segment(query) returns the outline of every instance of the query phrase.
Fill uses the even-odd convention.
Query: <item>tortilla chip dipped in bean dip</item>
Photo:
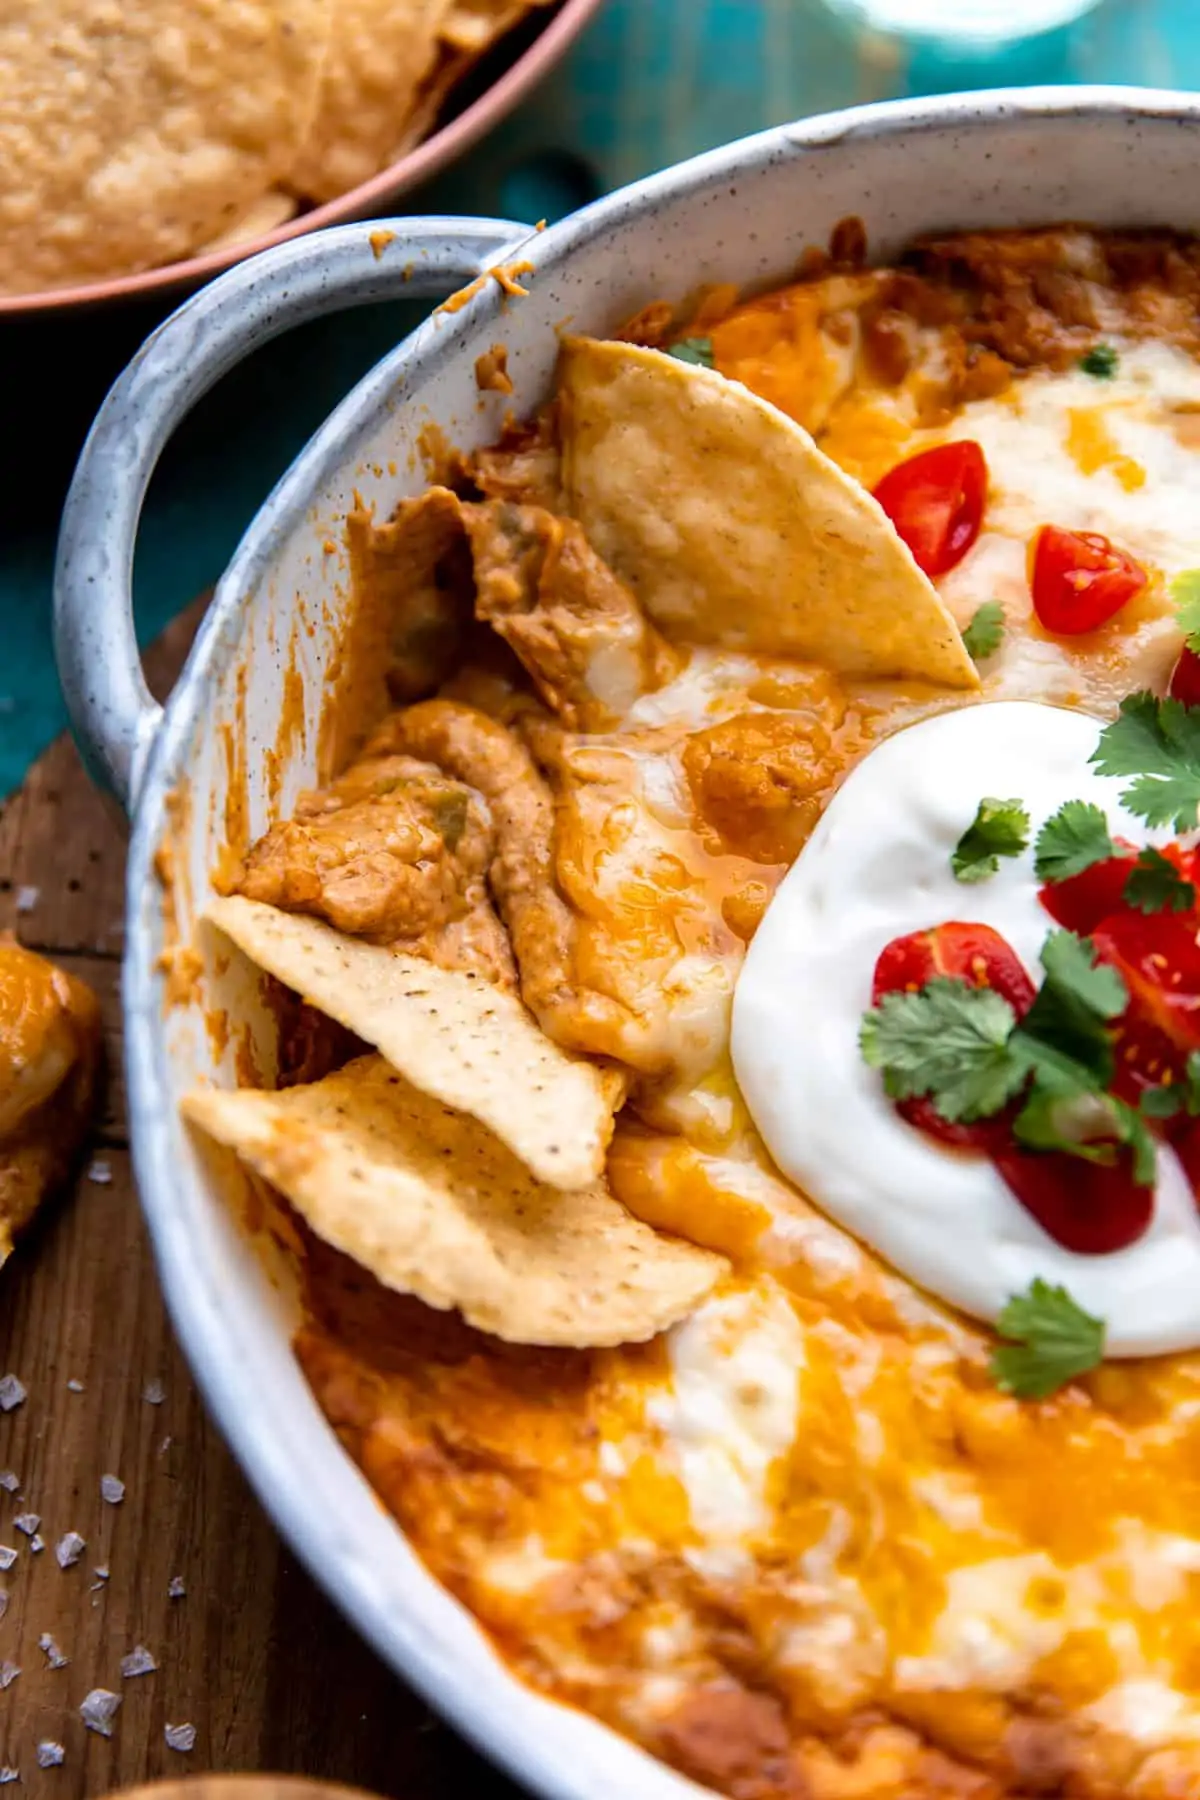
[[[849,228],[791,284],[743,299],[727,289],[651,306],[607,340],[567,337],[548,404],[384,520],[358,511],[346,523],[359,601],[385,605],[379,718],[360,721],[359,750],[227,870],[211,921],[315,1019],[337,1022],[342,1047],[285,1089],[199,1090],[184,1110],[278,1190],[301,1220],[306,1313],[295,1347],[320,1405],[432,1572],[469,1608],[520,1680],[595,1717],[728,1800],[1018,1800],[1200,1794],[1200,868],[1200,247],[1189,237],[1063,229],[962,234],[915,244],[894,267],[868,268]]]

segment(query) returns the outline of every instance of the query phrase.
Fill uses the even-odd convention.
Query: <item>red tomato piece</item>
[[[1185,645],[1181,652],[1170,678],[1169,694],[1189,707],[1200,705],[1200,653]]]
[[[892,940],[879,955],[874,972],[872,999],[877,1004],[883,994],[905,988],[916,991],[936,975],[965,980],[975,985],[991,987],[1008,1001],[1020,1017],[1032,1004],[1037,989],[1017,955],[1001,935],[982,923],[952,921]]]
[[[946,573],[960,562],[979,536],[987,492],[987,466],[981,446],[972,439],[943,444],[910,457],[887,472],[873,492],[909,548],[919,567],[933,579]]]
[[[1150,1223],[1154,1202],[1154,1187],[1138,1185],[1133,1181],[1131,1152],[1121,1149],[1113,1165],[1094,1164],[1062,1152],[1028,1152],[1011,1140],[992,1152],[995,1165],[1014,1195],[1056,1242],[1079,1254],[1106,1254],[1121,1250],[1139,1239]]]
[[[1120,1021],[1115,1035],[1114,1050],[1116,1071],[1111,1090],[1120,1098],[1135,1106],[1146,1088],[1161,1085],[1165,1080],[1182,1081],[1188,1053],[1173,1042],[1159,1027],[1140,1018],[1132,1005]]]
[[[1103,919],[1091,934],[1098,957],[1119,970],[1131,994],[1127,1017],[1157,1029],[1184,1054],[1200,1047],[1200,946],[1197,942],[1197,922],[1194,914],[1157,913],[1148,915],[1128,909]]]
[[[1046,911],[1060,924],[1081,935],[1088,935],[1100,921],[1123,906],[1125,883],[1136,865],[1138,852],[1135,846],[1126,846],[1124,840],[1115,840],[1120,854],[1096,863],[1079,874],[1058,882],[1047,883],[1039,891],[1039,898]]]
[[[881,952],[874,971],[872,998],[874,1005],[888,992],[919,989],[935,976],[955,978],[991,988],[1009,1001],[1017,1015],[1022,1017],[1032,1003],[1036,990],[1022,963],[1001,935],[986,925],[956,921],[894,939]],[[928,1098],[897,1102],[897,1109],[906,1121],[948,1145],[986,1150],[1008,1136],[1008,1123],[1000,1117],[958,1123],[945,1120]]]
[[[1046,524],[1036,534],[1031,549],[1029,581],[1036,615],[1045,630],[1062,636],[1092,632],[1114,615],[1147,584],[1148,574],[1135,560],[1098,533],[1070,531]]]

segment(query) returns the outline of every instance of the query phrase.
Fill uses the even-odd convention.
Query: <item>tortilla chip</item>
[[[491,986],[475,973],[445,970],[401,951],[346,936],[315,920],[236,896],[213,902],[207,915],[251,960],[382,1053],[389,1063],[424,1093],[484,1123],[538,1179],[563,1190],[587,1185],[601,1175],[617,1109],[623,1101],[627,1079],[621,1072],[569,1054],[547,1038],[517,996]]]
[[[599,1183],[567,1193],[540,1183],[482,1126],[415,1090],[380,1057],[361,1058],[315,1085],[276,1092],[203,1090],[184,1098],[184,1115],[280,1189],[317,1235],[353,1258],[389,1288],[414,1295],[438,1310],[458,1309],[470,1324],[511,1342],[583,1348],[646,1340],[691,1312],[729,1267],[723,1258],[653,1231],[636,1219]]]
[[[214,238],[200,248],[199,254],[215,253],[264,236],[291,220],[298,212],[298,203],[293,196],[276,188],[271,188],[251,202],[235,220]]]
[[[139,270],[169,262],[213,240],[290,168],[312,124],[334,10],[326,0],[103,0],[4,0],[0,22],[0,291],[17,293]]]
[[[903,677],[961,688],[978,687],[978,676],[953,618],[874,498],[820,450],[808,432],[744,386],[707,369],[628,343],[569,338],[564,344],[559,385],[564,483],[569,503],[595,549],[633,588],[646,612],[668,636],[823,664],[841,673],[861,677]]]
[[[288,178],[289,189],[317,201],[327,201],[371,178],[385,166],[440,54],[439,32],[451,0],[338,0],[334,32],[312,132]]]
[[[439,34],[445,42],[455,48],[476,55],[482,54],[498,37],[510,29],[535,7],[548,5],[552,0],[452,0]]]

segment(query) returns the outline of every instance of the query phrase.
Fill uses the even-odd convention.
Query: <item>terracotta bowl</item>
[[[266,233],[213,252],[133,274],[39,292],[0,297],[0,317],[53,312],[194,288],[232,265],[266,248],[322,227],[370,216],[450,164],[507,115],[562,57],[601,4],[601,0],[564,0],[550,13],[535,39],[482,94],[433,131],[432,135],[368,181]],[[488,53],[502,49],[503,40]]]

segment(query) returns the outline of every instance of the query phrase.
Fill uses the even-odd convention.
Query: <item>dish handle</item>
[[[76,741],[92,777],[132,813],[162,710],[147,687],[136,639],[132,595],[133,554],[141,510],[151,475],[172,433],[199,399],[253,349],[298,324],[355,305],[405,297],[439,297],[476,278],[530,233],[530,227],[501,219],[434,217],[367,221],[291,240],[241,264],[189,299],[156,330],[112,387],[86,440],[64,505],[55,566],[53,622],[56,661]]]

